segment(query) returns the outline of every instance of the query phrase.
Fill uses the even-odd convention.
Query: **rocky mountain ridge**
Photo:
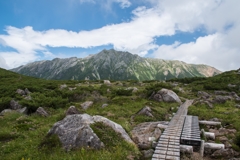
[[[52,60],[34,62],[11,70],[12,71],[29,76],[37,77],[47,79],[64,79],[85,80],[83,79],[96,80],[108,79],[115,80],[126,80],[130,79],[137,80],[165,80],[173,78],[196,77],[211,77],[222,72],[210,66],[204,65],[188,64],[184,62],[174,60],[174,61],[158,59],[148,58],[144,58],[137,55],[134,55],[128,52],[116,51],[112,49],[110,50],[104,50],[94,55],[89,56],[85,58],[77,58],[75,57],[63,59],[56,58]]]

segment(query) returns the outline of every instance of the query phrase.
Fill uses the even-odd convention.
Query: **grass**
[[[87,84],[86,81],[64,81],[44,80],[20,75],[0,69],[0,111],[9,107],[9,102],[13,99],[17,100],[21,104],[28,107],[30,115],[26,116],[18,113],[7,113],[3,116],[0,116],[0,151],[1,159],[5,160],[20,159],[51,159],[49,160],[62,159],[89,159],[93,160],[98,159],[102,160],[111,159],[115,160],[130,159],[140,159],[141,155],[137,147],[126,142],[110,128],[100,123],[96,123],[91,126],[96,133],[104,143],[106,147],[103,149],[95,151],[90,149],[77,149],[67,152],[63,150],[56,136],[50,137],[46,137],[48,130],[57,122],[61,120],[65,117],[65,112],[72,104],[83,113],[91,115],[101,115],[123,126],[128,134],[139,123],[151,121],[169,121],[168,116],[177,111],[178,103],[172,103],[156,102],[148,99],[152,92],[160,90],[162,88],[168,88],[173,90],[179,95],[182,100],[187,99],[193,99],[197,98],[197,91],[201,90],[210,93],[214,92],[213,88],[220,82],[226,84],[219,90],[225,90],[228,83],[240,85],[238,74],[236,76],[233,71],[211,78],[200,78],[173,80],[178,82],[178,86],[172,86],[171,83],[165,83],[157,81],[145,81],[143,86],[141,83],[133,81],[113,81],[111,86],[104,85],[102,81],[89,81]],[[240,110],[235,107],[236,101],[228,101],[224,104],[215,104],[212,110],[206,105],[196,105],[189,107],[188,114],[199,116],[199,119],[203,119],[207,120],[215,117],[221,119],[223,125],[232,124],[231,128],[235,128],[238,132],[233,144],[234,150],[239,150],[240,120]],[[15,93],[18,88],[23,89],[28,88],[31,93],[32,100],[28,101],[21,96]],[[134,115],[145,106],[149,106],[154,117],[149,117],[142,115]],[[50,115],[49,117],[42,117],[32,113],[40,106],[47,110]],[[84,111],[79,104],[89,100],[94,102],[93,106]],[[126,88],[135,86],[139,90],[134,93]],[[225,91],[234,91],[240,96],[240,91],[230,88]],[[67,89],[59,89],[61,84],[67,84]],[[104,108],[100,107],[106,103],[109,105]],[[77,88],[71,91],[68,88]],[[119,86],[120,82],[124,86]],[[212,89],[209,84],[213,85]],[[180,87],[183,91],[179,91]]]

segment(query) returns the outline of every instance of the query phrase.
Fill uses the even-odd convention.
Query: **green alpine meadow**
[[[50,80],[31,77],[15,73],[11,71],[0,69],[0,110],[1,114],[0,119],[0,151],[1,159],[6,160],[11,160],[15,159],[28,160],[45,159],[56,160],[60,159],[105,160],[111,159],[113,160],[132,159],[140,160],[151,159],[157,142],[164,128],[156,127],[160,124],[166,126],[177,111],[181,103],[174,101],[169,102],[157,100],[155,95],[162,89],[174,92],[178,96],[180,101],[183,102],[188,99],[194,100],[193,104],[188,108],[188,115],[198,116],[200,122],[201,120],[221,122],[221,124],[216,126],[205,124],[200,124],[200,130],[204,129],[206,133],[209,132],[215,133],[215,139],[209,139],[209,137],[201,136],[205,143],[224,144],[226,148],[223,150],[205,149],[204,155],[203,159],[220,159],[235,158],[239,157],[240,149],[240,76],[240,70],[234,70],[222,73],[212,77],[175,78],[166,81],[154,80],[78,80]],[[186,152],[181,152],[181,159],[197,159],[202,157],[195,150],[192,155]],[[65,130],[64,127],[71,127],[73,124],[75,127],[71,133],[68,133],[72,128]],[[86,136],[93,133],[92,138],[87,137],[83,138],[82,133]],[[70,136],[63,138],[64,134],[69,134]],[[60,135],[57,131],[63,130]],[[89,134],[86,130],[90,130]]]

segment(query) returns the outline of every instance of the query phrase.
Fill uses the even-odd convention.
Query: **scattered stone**
[[[108,106],[108,104],[104,104],[100,107],[104,108]]]
[[[23,108],[17,109],[16,111],[23,114],[27,114],[28,110],[27,107],[25,107]]]
[[[15,111],[11,109],[4,109],[0,114],[0,116],[4,116],[5,113],[9,113]]]
[[[41,107],[40,107],[36,110],[36,114],[46,117],[50,115]]]
[[[87,114],[75,114],[73,115],[69,115],[67,116],[62,120],[54,124],[54,126],[49,130],[48,135],[52,135],[54,134],[58,135],[59,138],[62,144],[64,149],[68,151],[75,148],[81,148],[81,147],[97,149],[104,147],[104,145],[98,137],[93,131],[90,127],[89,124],[95,123],[94,122],[91,116]]]
[[[133,94],[134,93],[138,91],[138,88],[136,87],[130,87],[126,89],[128,90],[132,90]]]
[[[142,151],[143,157],[143,158],[148,159],[146,158],[151,158],[154,152],[154,150],[152,149],[148,149],[150,150],[144,150]]]
[[[214,94],[217,95],[229,95],[229,92],[223,91],[214,91]]]
[[[181,101],[176,93],[171,90],[165,89],[164,88],[162,89],[155,94],[155,93],[152,94],[150,98],[151,99],[152,99],[159,102],[163,101],[166,102],[176,102],[181,103]]]
[[[214,108],[213,104],[208,101],[205,101],[205,102],[209,107],[209,108],[213,109]]]
[[[145,115],[150,117],[154,117],[151,112],[152,112],[151,108],[149,106],[145,106],[145,107],[141,109],[141,110],[136,113],[139,115]]]
[[[96,115],[98,116],[94,116],[91,118],[95,121],[93,122],[101,122],[107,126],[111,127],[115,132],[120,134],[123,139],[130,143],[131,143],[135,144],[134,143],[126,132],[122,127],[122,126],[104,117],[100,116]]]
[[[236,156],[240,156],[238,155],[240,154],[232,149],[221,149],[216,151],[210,156],[213,158],[231,158]]]
[[[92,101],[87,101],[83,103],[82,102],[81,107],[85,110],[87,109],[94,104],[93,103]]]
[[[71,91],[76,89],[76,87],[73,88],[69,87],[70,92]]]
[[[20,89],[17,89],[16,93],[18,93],[18,94],[23,96],[24,95],[26,94],[24,90]]]
[[[161,130],[156,126],[162,122],[145,122],[140,124],[139,124],[133,128],[133,130],[131,132],[132,138],[135,143],[136,144],[137,144],[140,149],[147,149],[151,148],[151,143],[153,142],[149,141],[149,136],[150,137],[154,137],[156,140],[160,137],[161,133]],[[152,139],[152,138],[150,139],[151,141]]]
[[[26,95],[28,95],[32,93],[27,89],[29,88],[25,88],[25,90],[24,90]]]
[[[78,114],[81,114],[81,112],[74,106],[70,106],[66,112],[65,113],[66,117],[68,115]]]
[[[65,84],[61,85],[60,84],[60,89],[68,88],[67,87],[67,85]]]
[[[104,84],[109,85],[111,85],[111,82],[108,80],[104,80]]]
[[[221,121],[217,118],[213,118],[208,121],[211,121],[219,122]]]
[[[10,109],[16,110],[21,108],[22,107],[17,101],[13,100],[11,100],[10,103]]]
[[[237,102],[240,102],[240,97],[239,97],[235,99]]]
[[[32,99],[30,95],[29,93],[27,96],[26,95],[24,99],[28,100],[32,100]]]
[[[240,104],[236,104],[235,107],[240,109]]]
[[[209,96],[211,95],[206,92],[202,91],[198,91],[197,95],[198,93],[198,97],[199,96],[207,98],[211,97]]]
[[[219,141],[223,143],[229,140],[228,139],[226,136],[221,136],[220,138],[219,136]]]
[[[236,85],[228,84],[228,87],[232,88],[236,87]]]
[[[215,97],[214,102],[215,103],[224,103],[228,100],[231,100],[233,98],[229,96],[223,96],[219,95]]]

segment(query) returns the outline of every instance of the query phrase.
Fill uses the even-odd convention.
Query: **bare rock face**
[[[123,139],[130,143],[134,143],[126,132],[122,127],[122,126],[104,117],[100,116],[96,115],[98,116],[93,116],[92,118],[94,122],[100,122],[106,125],[107,126],[111,127],[115,132],[120,134]]]
[[[56,123],[55,123],[53,127],[49,130],[48,135],[57,134],[65,150],[70,150],[74,148],[89,147],[95,149],[99,149],[103,147],[104,147],[104,145],[98,137],[93,131],[90,127],[89,124],[95,123],[94,122],[91,116],[87,114],[73,114],[75,115],[70,115],[66,116],[63,120]]]
[[[46,117],[50,115],[41,107],[40,107],[36,110],[36,114]]]
[[[158,127],[158,124],[162,123],[160,122],[146,122],[139,124],[136,127],[135,126],[131,132],[132,138],[135,143],[136,144],[137,144],[140,149],[147,149],[151,148],[151,146],[152,142],[157,140],[160,136],[161,135],[161,131]]]
[[[85,110],[87,109],[94,104],[93,103],[92,101],[87,101],[83,103],[82,102],[81,107]]]
[[[16,110],[21,108],[22,107],[17,101],[13,100],[11,100],[10,103],[10,109]]]
[[[65,111],[66,116],[69,115],[77,114],[81,114],[81,112],[74,106],[70,106],[66,112]]]
[[[176,93],[171,90],[165,89],[164,88],[162,89],[155,94],[153,94],[150,98],[160,102],[162,101],[167,102],[176,102],[181,103],[181,101]]]

